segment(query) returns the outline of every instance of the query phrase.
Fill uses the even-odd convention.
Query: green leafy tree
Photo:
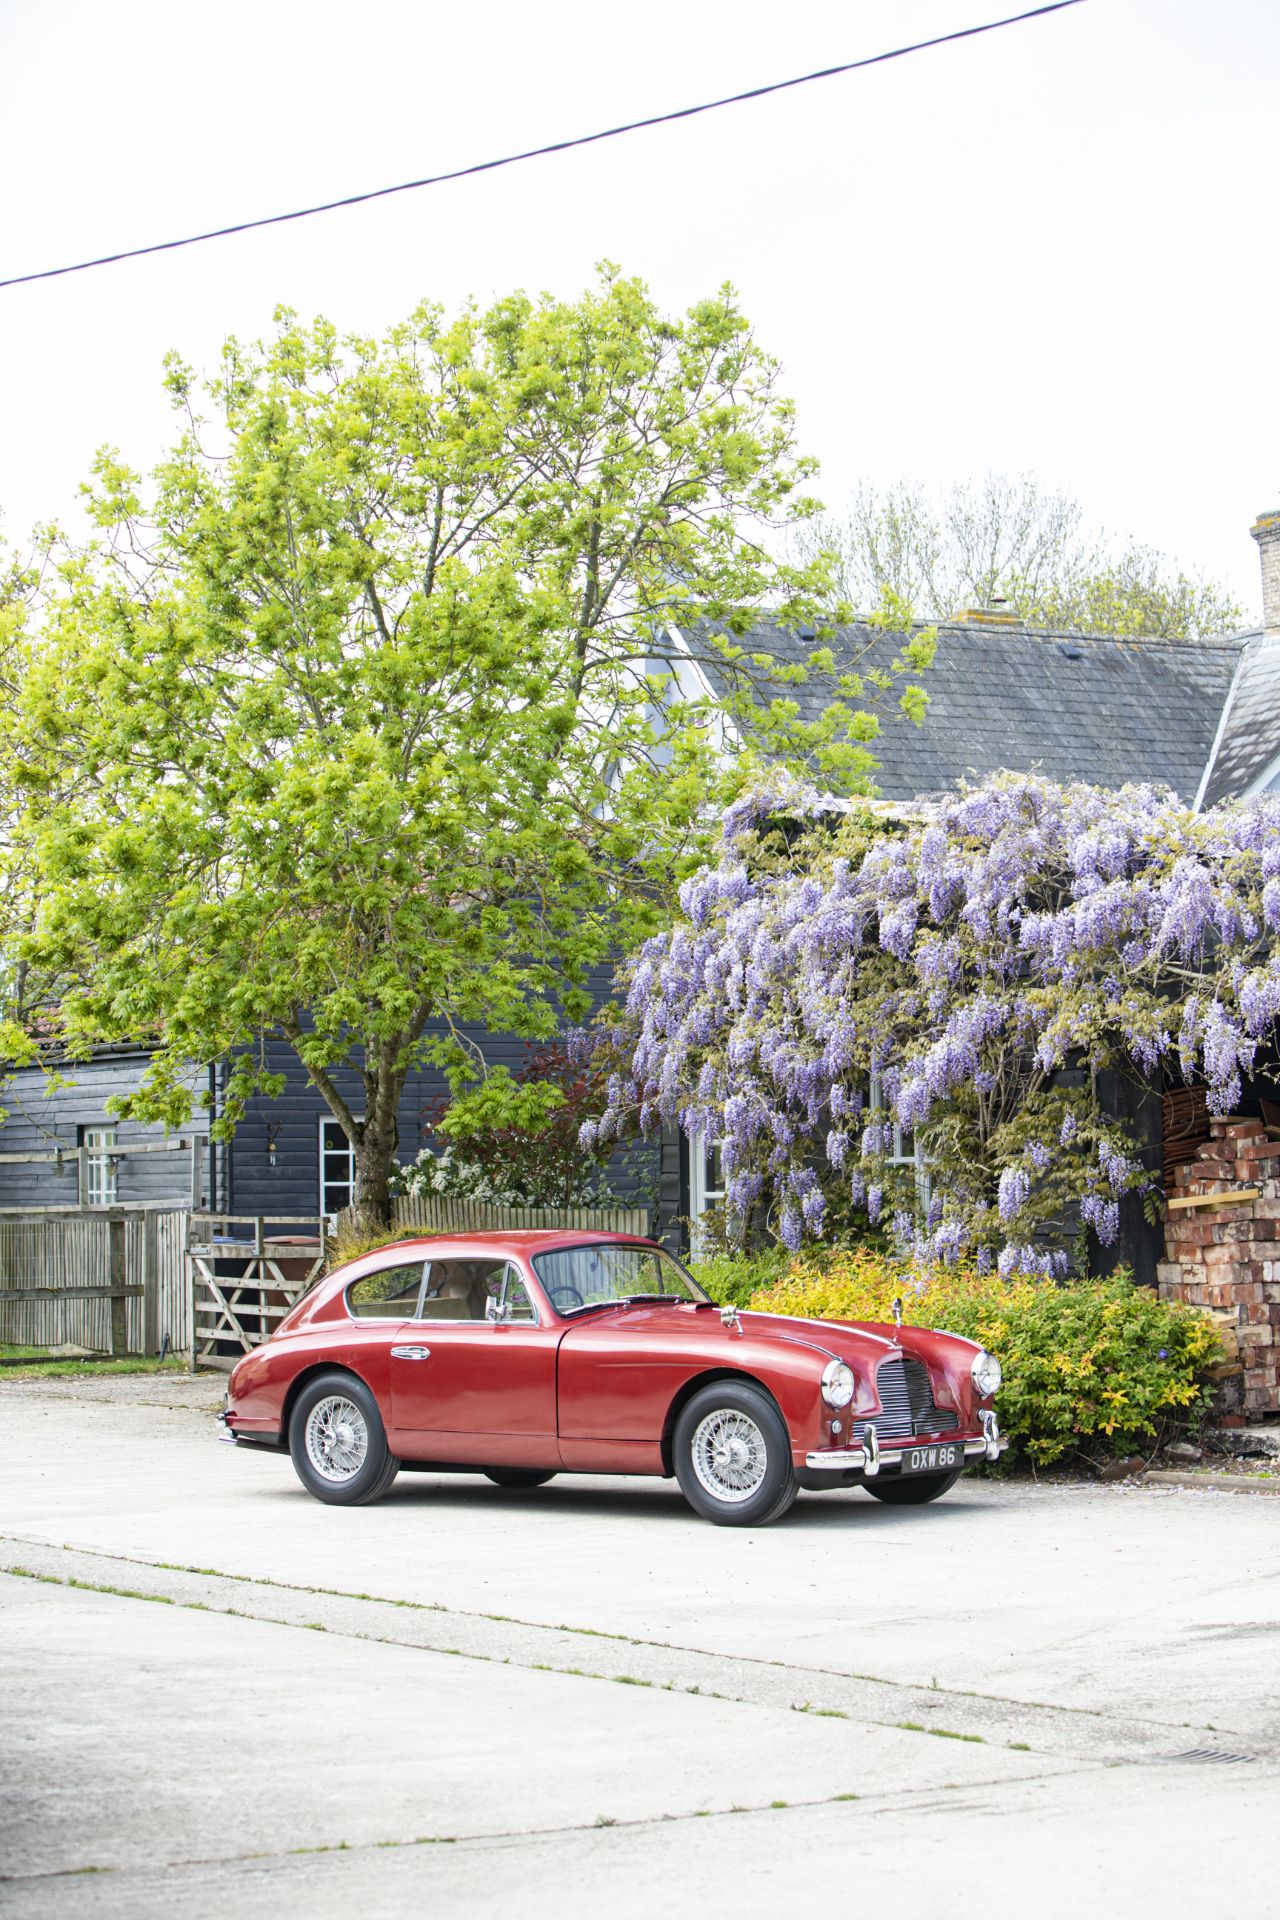
[[[963,609],[1002,603],[1027,625],[1062,631],[1190,640],[1241,626],[1244,612],[1224,589],[1185,572],[1155,550],[1131,541],[1117,545],[1084,529],[1082,506],[1069,495],[1045,489],[1033,478],[988,475],[983,481],[956,486],[940,499],[913,483],[858,488],[843,516],[814,516],[797,531],[796,550],[802,557],[831,556],[835,592],[856,607],[880,606],[886,591],[900,596],[927,619],[947,620]]]
[[[179,1125],[191,1104],[189,1063],[227,1056],[236,1062],[220,1130],[230,1130],[251,1091],[279,1088],[264,1066],[268,1038],[287,1040],[354,1145],[359,1203],[385,1218],[404,1075],[426,1058],[445,1066],[459,1091],[484,1069],[460,1030],[470,1022],[540,1040],[586,1009],[588,969],[663,922],[677,881],[700,859],[714,816],[765,754],[819,768],[827,785],[856,790],[869,779],[877,707],[894,697],[916,714],[928,639],[907,646],[891,675],[836,674],[819,642],[806,669],[776,672],[737,644],[766,606],[786,620],[813,621],[830,594],[823,562],[780,563],[772,534],[813,512],[790,408],[730,289],[668,320],[640,283],[610,270],[576,303],[516,295],[450,320],[426,305],[379,343],[281,313],[266,345],[229,344],[206,386],[175,360],[167,376],[184,431],[148,487],[113,454],[100,456],[89,493],[100,534],[87,550],[65,554],[23,694],[21,759],[47,897],[37,948],[71,982],[62,1014],[72,1040],[156,1035],[153,1070],[122,1111]],[[670,622],[700,615],[693,651],[715,659],[741,747],[735,752],[707,698],[676,698]],[[806,673],[824,680],[829,701],[816,724],[801,719],[792,684]]]
[[[41,1036],[48,1037],[49,997],[23,948],[36,923],[37,877],[30,843],[22,829],[23,797],[8,732],[0,736],[0,1072],[36,1060]],[[31,606],[39,581],[35,569],[6,547],[0,545],[0,696],[11,711],[17,702],[25,676]]]

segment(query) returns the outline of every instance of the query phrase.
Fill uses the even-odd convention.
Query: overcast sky
[[[39,518],[69,516],[95,446],[108,441],[145,466],[171,431],[159,374],[166,349],[207,366],[225,333],[259,334],[280,302],[352,329],[381,330],[427,295],[448,305],[521,287],[574,295],[603,255],[645,278],[673,308],[731,279],[799,405],[802,443],[822,460],[821,494],[835,506],[858,480],[910,476],[938,486],[987,471],[1026,472],[1077,493],[1091,519],[1227,583],[1253,616],[1260,600],[1252,518],[1280,504],[1280,262],[1276,112],[1280,89],[1280,9],[1275,0],[1089,0],[1056,16],[603,146],[242,238],[0,293],[0,508],[12,540]],[[626,9],[592,0],[446,5],[437,0],[0,0],[0,68],[5,76],[0,273],[22,272],[415,176],[819,67],[1016,10],[998,0],[653,0]]]

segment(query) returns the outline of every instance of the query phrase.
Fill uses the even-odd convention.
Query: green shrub
[[[1094,1460],[1153,1450],[1181,1429],[1198,1424],[1209,1399],[1208,1371],[1220,1357],[1217,1332],[1207,1315],[1136,1286],[1128,1274],[1064,1284],[1021,1278],[1007,1282],[970,1268],[943,1268],[929,1274],[905,1274],[903,1266],[865,1249],[809,1255],[793,1262],[785,1275],[750,1298],[752,1308],[819,1318],[888,1321],[895,1295],[903,1298],[905,1319],[976,1339],[999,1357],[1005,1373],[996,1408],[1012,1449],[1040,1466],[1071,1458]]]
[[[690,1264],[690,1270],[699,1284],[719,1304],[745,1307],[754,1294],[779,1282],[788,1270],[791,1258],[785,1249],[775,1247],[753,1254],[725,1251],[708,1252],[695,1258]]]

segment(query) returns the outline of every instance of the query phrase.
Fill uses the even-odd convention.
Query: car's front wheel
[[[304,1386],[292,1408],[289,1423],[289,1450],[298,1476],[309,1492],[328,1504],[363,1505],[381,1497],[394,1481],[400,1463],[390,1452],[377,1402],[369,1387],[352,1375],[336,1371],[315,1377]]]
[[[673,1465],[681,1490],[694,1510],[715,1524],[741,1526],[764,1525],[785,1513],[796,1498],[797,1488],[787,1427],[775,1403],[762,1389],[750,1383],[719,1380],[696,1392],[679,1413],[673,1433]]]
[[[537,1488],[555,1477],[555,1470],[542,1470],[495,1467],[484,1470],[485,1476],[498,1487],[515,1490]]]
[[[958,1470],[937,1474],[914,1475],[898,1479],[877,1477],[863,1483],[867,1492],[884,1503],[909,1505],[922,1504],[935,1500],[949,1491],[961,1476]]]

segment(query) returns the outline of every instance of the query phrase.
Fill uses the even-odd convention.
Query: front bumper
[[[865,1477],[873,1477],[883,1470],[900,1469],[902,1455],[916,1448],[951,1441],[952,1435],[916,1436],[901,1440],[880,1442],[874,1430],[869,1428],[864,1445],[810,1452],[805,1457],[806,1470],[837,1473],[861,1472]],[[962,1443],[965,1461],[980,1458],[994,1462],[1008,1446],[1008,1439],[1000,1433],[995,1412],[983,1411],[981,1435],[954,1436]]]

